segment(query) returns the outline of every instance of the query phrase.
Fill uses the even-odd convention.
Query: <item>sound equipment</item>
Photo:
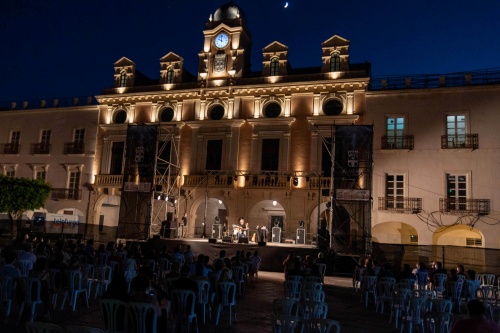
[[[297,229],[296,244],[305,244],[305,229],[301,228],[299,228]]]
[[[217,239],[215,238],[210,238],[209,237],[208,242],[213,244],[217,243]]]
[[[282,231],[280,227],[275,226],[275,227],[272,228],[272,242],[275,243],[280,243],[281,241],[281,231]]]
[[[266,242],[260,241],[259,243],[258,241],[258,246],[266,246]]]
[[[248,244],[248,237],[242,237],[238,238],[238,243],[243,243]]]
[[[232,237],[230,236],[224,236],[222,239],[223,242],[227,242],[232,243]]]
[[[221,239],[222,231],[222,225],[220,224],[213,224],[212,227],[212,237],[217,239]]]

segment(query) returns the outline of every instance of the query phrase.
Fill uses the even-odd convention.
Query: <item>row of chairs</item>
[[[273,315],[271,325],[272,323],[272,332],[275,333],[340,333],[341,326],[339,322],[335,320],[329,319],[323,319],[319,318],[313,319],[303,319],[297,316],[281,315]]]
[[[27,333],[105,333],[104,331],[98,328],[91,327],[87,326],[77,325],[67,325],[64,327],[55,324],[43,322],[28,322],[25,324]]]

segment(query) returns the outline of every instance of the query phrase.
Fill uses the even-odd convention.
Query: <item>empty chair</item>
[[[313,289],[302,289],[301,291],[301,295],[300,300],[309,300],[313,301],[324,302],[325,300],[325,293],[323,290]]]
[[[143,333],[157,333],[157,320],[161,313],[160,308],[150,303],[135,302],[131,302],[126,305],[128,310],[127,315],[126,332]]]
[[[171,295],[173,316],[175,321],[176,327],[182,326],[185,323],[187,330],[186,332],[190,332],[190,326],[193,322],[197,331],[198,331],[197,324],[197,317],[195,309],[196,301],[196,294],[193,290],[177,289],[173,289]]]
[[[448,281],[446,284],[446,289],[448,297],[450,297],[454,305],[458,307],[458,313],[460,313],[460,308],[461,308],[460,304],[461,296],[463,288],[464,280],[458,279],[460,280],[454,281]]]
[[[111,281],[112,277],[112,270],[111,266],[107,265],[98,265],[100,266],[96,266],[95,273],[95,279],[94,279],[96,287],[95,289],[94,300],[98,295],[102,296],[107,289]]]
[[[326,319],[328,312],[328,307],[327,303],[323,302],[311,301],[302,301],[298,304],[300,304],[300,310],[301,318],[304,319],[308,319],[319,318]]]
[[[204,324],[206,321],[206,308],[210,306],[211,294],[210,285],[210,281],[201,279],[197,279],[196,282],[198,286],[197,301],[197,303],[202,310],[203,322]],[[209,313],[211,316],[211,311]]]
[[[101,299],[100,304],[101,313],[103,318],[104,328],[106,332],[113,333],[126,332],[126,327],[124,318],[126,317],[127,309],[127,303],[119,300],[105,299]]]
[[[428,272],[426,271],[419,271],[415,273],[416,277],[416,281],[419,292],[421,290],[425,290],[427,286],[428,282]]]
[[[0,300],[6,307],[6,321],[10,315],[12,306],[13,298],[15,294],[16,282],[14,278],[6,276],[0,276]]]
[[[284,295],[285,297],[294,298],[298,300],[300,300],[301,294],[301,290],[302,286],[301,282],[300,282],[296,280],[290,280],[286,279],[284,283]]]
[[[451,320],[451,316],[453,304],[451,300],[447,299],[431,299],[431,305],[430,310],[427,315],[428,324],[431,328],[431,332],[436,333],[442,333],[449,332],[450,328]]]
[[[64,331],[62,327],[58,325],[50,323],[40,322],[27,322],[25,323],[26,331],[28,333],[64,333]],[[73,331],[68,331],[71,332]]]
[[[339,322],[331,319],[314,318],[312,319],[302,320],[302,333],[340,333],[341,326]]]
[[[481,277],[481,286],[493,286],[494,284],[495,279],[495,275],[493,274],[482,274]]]
[[[28,277],[29,273],[29,272],[33,267],[33,262],[30,260],[17,260],[16,262],[16,266],[20,271],[22,277]]]
[[[376,289],[377,287],[376,296],[376,311],[377,313],[380,307],[381,313],[384,313],[384,307],[385,303],[390,303],[392,302],[394,286],[395,284],[395,280],[387,280],[387,278],[382,278],[377,284]]]
[[[80,267],[81,267],[82,275],[82,283],[84,287],[88,289],[88,295],[92,294],[91,293],[92,286],[94,285],[95,279],[95,266],[90,264],[81,264]]]
[[[403,288],[396,286],[392,292],[391,309],[389,323],[391,323],[393,318],[395,319],[395,327],[398,328],[398,324],[401,317],[407,310],[409,306],[409,301],[412,295],[412,289],[408,288],[403,287]]]
[[[74,333],[105,333],[102,329],[98,328],[91,327],[87,326],[75,325],[66,325],[65,327],[65,331],[69,333],[69,332]]]
[[[232,277],[234,282],[236,283],[238,291],[238,295],[241,295],[243,290],[244,290],[245,278],[244,267],[242,266],[232,266],[232,273],[233,271]]]
[[[283,298],[273,299],[273,312],[275,315],[279,315],[298,316],[299,314],[299,302],[294,298]]]
[[[221,313],[224,309],[229,309],[229,325],[232,326],[232,320],[236,321],[236,284],[233,282],[217,282],[215,286],[216,288],[216,304],[217,308],[216,321],[216,325],[218,325]]]
[[[376,302],[377,297],[376,290],[376,276],[363,276],[361,286],[361,302],[365,302],[365,306],[368,306],[368,301],[370,293],[373,297],[375,304]]]
[[[297,328],[298,327],[301,320],[301,318],[297,316],[275,315],[273,315],[271,324],[272,330],[273,333],[295,333]]]
[[[61,310],[63,309],[67,298],[69,297],[69,304],[74,312],[76,308],[77,297],[82,293],[85,298],[87,308],[89,307],[88,300],[89,295],[87,289],[83,284],[82,277],[82,273],[77,270],[68,270],[64,272],[64,279],[68,285],[64,287],[64,295],[63,300],[61,306]]]
[[[428,299],[424,297],[412,297],[409,302],[409,306],[406,312],[402,317],[401,326],[401,332],[403,332],[405,327],[408,327],[408,332],[411,333],[414,325],[418,327],[421,332],[424,332],[425,326],[425,316],[427,308],[427,303]]]
[[[25,307],[30,307],[30,314],[29,321],[33,322],[35,318],[36,310],[36,305],[42,305],[41,294],[41,283],[40,279],[36,278],[28,277],[22,277],[17,280],[20,288],[23,290],[23,299],[20,306],[19,314],[18,319],[18,324],[24,312]]]

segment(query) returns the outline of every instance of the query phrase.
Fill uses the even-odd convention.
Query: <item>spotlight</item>
[[[275,200],[274,199],[272,203],[274,207],[275,206],[277,205],[277,201]]]

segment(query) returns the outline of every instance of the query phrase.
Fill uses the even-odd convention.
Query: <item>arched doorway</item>
[[[211,237],[213,225],[219,223],[226,226],[226,230],[229,226],[229,218],[228,220],[229,213],[227,207],[221,199],[212,197],[205,200],[201,200],[193,211],[194,213],[187,218],[195,221],[194,225],[193,234],[194,237]]]
[[[402,222],[394,221],[392,222],[386,222],[375,225],[372,229],[372,241],[374,242],[390,244],[411,244],[418,245],[418,234],[416,229],[412,226]]]
[[[285,238],[291,238],[295,239],[295,231],[290,231],[286,229],[286,215],[284,207],[276,200],[263,200],[256,203],[251,209],[246,220],[249,224],[250,232],[250,237],[252,238],[258,226],[261,227],[265,226],[268,231],[268,237],[267,241],[278,240],[277,233],[274,238],[272,236],[273,228],[277,227],[281,229],[281,232],[279,236],[279,241]]]

